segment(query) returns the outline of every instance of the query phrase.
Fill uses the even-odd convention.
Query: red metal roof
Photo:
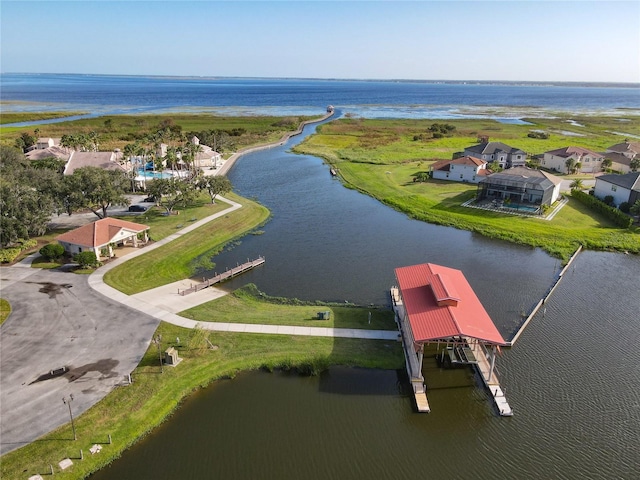
[[[404,306],[406,310],[415,341],[422,342],[458,336],[472,337],[492,344],[505,345],[506,343],[489,316],[461,271],[438,265],[427,263],[418,265],[397,268],[395,272]]]

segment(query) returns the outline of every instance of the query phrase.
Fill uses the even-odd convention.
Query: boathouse
[[[394,269],[398,287],[391,290],[393,305],[403,342],[407,370],[419,411],[430,412],[422,369],[425,345],[438,344],[437,357],[443,366],[460,365],[472,365],[477,369],[495,402],[501,415],[512,414],[500,387],[495,369],[496,353],[500,346],[507,345],[462,272],[452,268],[428,263]]]

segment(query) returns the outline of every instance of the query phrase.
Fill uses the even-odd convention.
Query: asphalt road
[[[69,421],[69,411],[62,399],[73,395],[72,410],[77,417],[119,385],[127,384],[127,375],[135,369],[147,348],[160,320],[113,301],[89,287],[88,276],[55,270],[51,271],[17,267],[2,267],[0,271],[0,295],[11,303],[12,313],[0,328],[0,454],[19,448]],[[67,368],[64,374],[52,377],[48,372],[61,367]]]

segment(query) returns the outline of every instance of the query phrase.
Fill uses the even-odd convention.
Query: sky
[[[167,1],[93,0],[71,1],[0,0],[0,71],[4,73],[73,73],[96,74],[366,79],[554,81],[609,82],[640,82],[640,1],[561,1],[545,0],[505,1],[303,1],[237,1],[223,2],[200,0]]]

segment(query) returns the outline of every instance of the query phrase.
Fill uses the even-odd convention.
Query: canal
[[[535,317],[514,348],[506,351],[498,364],[515,417],[499,418],[470,370],[442,371],[431,367],[427,379],[432,414],[415,414],[403,372],[334,368],[315,378],[283,373],[247,372],[191,395],[167,422],[92,479],[112,478],[355,479],[387,478],[401,479],[413,476],[460,478],[600,479],[640,477],[640,460],[636,451],[640,440],[640,296],[638,292],[640,257],[602,252],[581,253],[547,304]],[[310,299],[385,304],[395,267],[427,261],[462,269],[504,336],[510,337],[521,320],[521,311],[530,309],[548,288],[561,265],[539,250],[491,240],[463,231],[420,223],[344,186],[330,177],[328,169],[318,158],[288,154],[289,145],[247,156],[239,161],[229,176],[239,193],[262,201],[274,214],[261,235],[249,236],[214,259],[218,269],[264,254],[267,264],[233,281],[231,289],[252,281],[269,294]]]

